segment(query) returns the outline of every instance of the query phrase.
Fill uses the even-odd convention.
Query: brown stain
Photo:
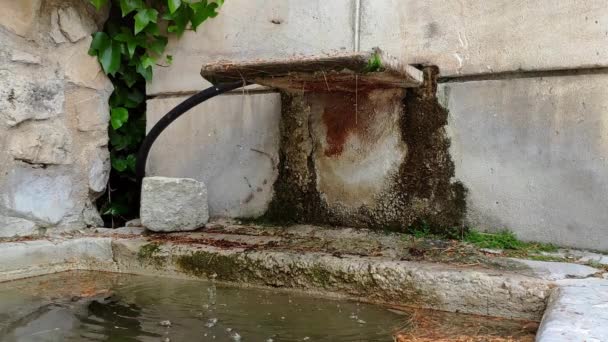
[[[327,146],[324,151],[325,157],[338,157],[344,152],[346,143],[351,135],[356,135],[361,139],[366,139],[368,138],[366,133],[373,119],[377,104],[370,100],[371,90],[355,92],[332,92],[320,93],[319,100],[325,104],[321,118],[326,130],[326,134],[325,139]]]
[[[330,157],[335,157],[340,155],[344,150],[344,146],[348,138],[357,128],[357,121],[356,102],[352,93],[333,93],[326,96],[331,98],[326,102],[327,104],[322,115],[322,119],[323,123],[326,128],[326,138],[327,146],[324,151],[325,156]]]

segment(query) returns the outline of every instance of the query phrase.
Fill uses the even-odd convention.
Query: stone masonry
[[[107,16],[107,11],[97,12],[87,1],[75,0],[66,1],[52,0],[0,0],[0,123],[0,236],[28,235],[43,232],[47,229],[64,230],[103,224],[92,202],[105,190],[110,170],[107,127],[108,117],[108,99],[113,89],[110,81],[103,73],[97,61],[87,53],[92,33],[99,29]]]

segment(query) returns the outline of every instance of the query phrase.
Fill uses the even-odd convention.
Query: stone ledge
[[[573,341],[606,341],[608,337],[608,281],[599,279],[593,282],[589,281],[583,282],[579,280],[571,282],[555,290],[552,295],[537,335],[537,341],[541,342],[560,341],[564,342]]]
[[[216,239],[188,237],[196,234],[180,234],[182,238],[175,238],[174,242],[161,242],[153,235],[142,237],[130,235],[99,237],[79,237],[67,239],[27,241],[0,244],[4,252],[0,258],[0,282],[39,275],[76,269],[105,271],[185,278],[212,279],[235,285],[280,288],[309,292],[321,295],[399,306],[410,306],[455,312],[521,319],[540,320],[552,287],[550,282],[521,274],[474,267],[470,268],[436,263],[404,261],[388,257],[366,257],[294,250],[251,250],[246,243],[237,241],[250,240],[250,236],[221,234]],[[276,237],[256,237],[252,242],[276,244]]]
[[[2,252],[0,256],[0,282],[13,280],[53,273],[72,270],[87,270],[116,271],[112,253],[110,238],[96,237],[84,237],[85,238],[28,241],[3,243],[0,244]]]

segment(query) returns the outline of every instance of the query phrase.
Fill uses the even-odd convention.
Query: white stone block
[[[4,208],[21,217],[47,226],[57,224],[66,217],[75,214],[76,207],[81,207],[85,204],[77,204],[73,187],[74,179],[66,172],[66,168],[54,169],[36,169],[24,167],[15,167],[2,180],[0,188],[0,209]]]
[[[510,71],[563,69],[608,66],[608,37],[606,30],[608,12],[605,0],[567,1],[539,0],[535,1],[485,0],[361,0],[361,50],[368,50],[377,46],[411,64],[429,64],[439,66],[442,76],[469,75]]]
[[[281,115],[280,94],[273,94],[229,95],[221,96],[210,100],[196,107],[178,119],[163,132],[152,148],[148,163],[148,175],[157,176],[192,178],[203,182],[207,185],[209,196],[209,208],[211,216],[238,217],[253,217],[264,214],[273,195],[273,185],[278,175],[279,123]],[[148,131],[168,111],[185,99],[185,97],[156,98],[148,101],[147,121]]]
[[[199,76],[202,64],[224,59],[231,60],[245,60],[287,57],[297,55],[317,55],[337,52],[354,51],[354,20],[355,0],[334,0],[330,1],[316,0],[303,1],[297,0],[270,0],[262,1],[240,0],[225,1],[218,16],[202,24],[197,32],[186,31],[180,39],[171,39],[166,52],[174,57],[172,65],[168,67],[156,67],[154,81],[148,84],[147,94],[151,95],[163,93],[197,91],[210,85]]]
[[[193,179],[179,178],[153,177],[146,177],[143,181],[142,188],[140,217],[143,226],[150,230],[161,232],[186,231],[194,230],[203,226],[208,222],[209,216],[207,200],[207,190],[204,184]]]
[[[555,77],[481,81],[440,84],[439,97],[449,111],[448,131],[452,142],[450,153],[455,164],[455,176],[468,188],[467,215],[471,227],[483,230],[511,229],[522,239],[555,243],[560,245],[601,250],[608,250],[608,212],[605,207],[608,202],[608,118],[607,75],[580,75]]]

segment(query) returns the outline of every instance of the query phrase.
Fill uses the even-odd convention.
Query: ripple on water
[[[344,301],[336,301],[282,292],[221,286],[206,282],[105,273],[85,272],[67,272],[3,284],[0,284],[0,318],[7,317],[6,321],[0,324],[0,341],[34,340],[45,341],[63,340],[68,341],[197,341],[201,340],[234,341],[393,341],[393,334],[402,327],[413,333],[417,325],[415,319],[423,311],[397,312],[376,306]],[[468,330],[490,332],[497,336],[513,335],[521,329],[522,322],[501,321],[502,331],[489,320],[460,315],[445,316],[427,311],[424,317],[435,317],[432,331],[441,335],[444,326],[447,334],[466,334]],[[454,319],[468,323],[455,332],[451,323]]]

